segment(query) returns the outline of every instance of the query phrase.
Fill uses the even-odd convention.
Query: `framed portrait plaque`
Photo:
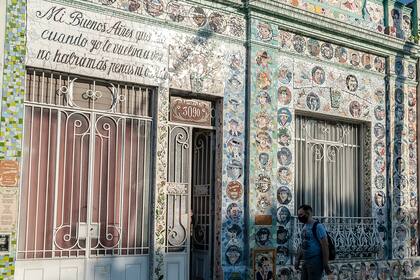
[[[275,274],[276,270],[276,253],[275,249],[263,249],[257,248],[259,249],[254,249],[253,254],[254,280],[275,280],[276,278]]]

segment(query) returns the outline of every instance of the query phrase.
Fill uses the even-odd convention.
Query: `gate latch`
[[[81,239],[93,238],[98,238],[99,236],[99,223],[90,223],[92,224],[84,223],[79,223],[78,226],[78,238]]]
[[[91,223],[89,227],[89,234],[90,238],[99,238],[99,231],[100,233],[99,227],[99,223]]]

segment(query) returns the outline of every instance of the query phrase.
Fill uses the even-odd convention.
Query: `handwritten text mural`
[[[164,46],[166,38],[162,32],[150,29],[145,25],[130,21],[125,21],[118,18],[82,10],[40,0],[28,2],[28,48],[27,65],[45,68],[110,79],[130,81],[140,83],[157,84],[166,78],[167,52]]]

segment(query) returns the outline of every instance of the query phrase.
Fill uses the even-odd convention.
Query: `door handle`
[[[89,230],[89,234],[90,238],[99,238],[99,234],[100,232],[99,227],[99,223],[91,223],[90,226]]]

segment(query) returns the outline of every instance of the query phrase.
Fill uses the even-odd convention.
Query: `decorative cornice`
[[[408,56],[416,57],[420,56],[420,46],[413,43],[405,41],[383,34],[377,32],[371,31],[310,12],[303,10],[281,3],[268,0],[259,0],[249,2],[250,17],[257,18],[277,23],[281,26],[294,32],[311,37],[315,37],[335,43],[346,46],[385,56],[392,55],[399,53]]]
[[[174,30],[197,35],[208,35],[210,34],[212,38],[225,42],[237,44],[244,44],[245,40],[211,32],[206,30],[197,29],[186,26],[184,26],[168,21],[169,20],[158,19],[151,17],[133,13],[128,11],[113,8],[88,1],[76,0],[44,0],[53,3],[57,3],[98,13],[113,16],[130,21],[137,22],[145,24],[146,23],[152,24],[161,28],[165,28],[169,30]]]
[[[236,8],[243,8],[244,6],[244,5],[241,0],[199,0],[188,0],[185,2],[192,3],[196,3],[214,7],[215,4],[221,4],[226,7],[227,6],[233,7]]]

